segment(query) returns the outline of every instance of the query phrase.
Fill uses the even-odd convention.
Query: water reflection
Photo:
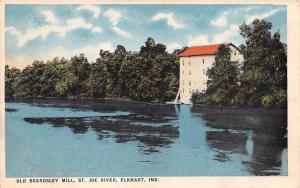
[[[246,150],[246,146],[247,136],[245,133],[232,133],[227,130],[225,131],[207,131],[206,133],[206,137],[207,143],[211,149],[215,150],[216,151],[215,160],[222,162],[226,162],[226,161],[230,160],[229,154],[234,153],[245,155],[247,154]]]
[[[133,114],[140,115],[147,115],[155,117],[157,116],[160,117],[164,116],[165,117],[176,117],[176,112],[173,105],[167,105],[155,104],[140,102],[133,101],[121,99],[120,100],[116,99],[79,99],[81,100],[75,99],[61,99],[57,98],[49,99],[32,99],[29,98],[25,99],[16,99],[15,102],[22,102],[28,103],[35,106],[42,107],[69,108],[74,110],[78,110],[83,111],[83,110],[90,111],[104,112],[104,113],[120,111],[129,112]]]
[[[263,109],[247,110],[227,109],[221,108],[211,109],[211,107],[196,107],[191,110],[205,120],[207,126],[214,129],[206,131],[206,141],[208,146],[215,152],[215,156],[214,160],[221,162],[226,162],[231,160],[232,154],[238,154],[246,157],[246,160],[241,160],[242,164],[250,174],[257,175],[279,175],[282,165],[282,152],[287,147],[286,128],[286,120],[287,116],[286,111],[268,111]]]
[[[243,163],[252,175],[279,175],[282,164],[282,153],[284,149],[284,145],[286,144],[286,141],[283,137],[281,141],[273,135],[270,135],[262,133],[257,132],[253,134],[253,149],[251,157],[251,159],[247,161],[243,161]]]
[[[17,112],[18,110],[19,109],[9,108],[5,108],[5,112]]]
[[[168,119],[163,117],[159,118],[157,117],[153,118],[148,116],[144,116],[131,114],[130,115],[112,116],[105,116],[83,117],[77,117],[33,118],[24,118],[25,121],[32,124],[50,124],[54,127],[67,127],[71,129],[74,134],[82,134],[86,133],[89,129],[95,131],[98,136],[99,140],[110,137],[114,138],[116,143],[125,143],[131,141],[140,143],[139,148],[140,151],[146,154],[149,154],[153,152],[159,152],[159,147],[165,147],[173,142],[174,139],[178,138],[179,134],[178,128],[170,124],[155,124],[158,122],[168,122]],[[148,122],[147,126],[141,122]],[[154,119],[151,125],[150,122]]]
[[[201,171],[206,164],[202,163],[203,160],[212,168],[220,169],[217,175],[278,175],[282,172],[282,168],[287,168],[282,158],[282,154],[285,150],[287,146],[286,132],[287,122],[287,116],[286,111],[282,110],[244,109],[238,109],[211,107],[204,107],[185,105],[154,105],[143,103],[116,102],[98,101],[99,103],[94,103],[90,101],[84,102],[64,102],[51,104],[48,100],[46,104],[35,101],[33,106],[44,107],[52,107],[71,108],[75,116],[80,116],[78,112],[83,109],[89,111],[81,117],[54,117],[39,117],[39,114],[23,116],[26,122],[35,125],[45,125],[49,124],[56,128],[63,127],[68,127],[75,135],[86,134],[89,132],[95,133],[99,142],[91,142],[102,147],[102,144],[109,144],[116,145],[121,148],[125,148],[123,151],[127,152],[127,147],[129,152],[136,151],[140,155],[132,160],[153,165],[160,165],[162,171],[166,168],[161,164],[168,164],[169,167],[179,165],[185,175],[191,175],[189,170],[193,170],[193,175],[214,175],[214,170],[206,172]],[[89,110],[96,112],[100,112],[102,115],[92,114]],[[112,143],[105,142],[105,139],[113,139]],[[116,111],[127,112],[120,116]],[[237,170],[228,171],[229,165],[232,169],[237,168]],[[187,161],[183,164],[178,164],[178,161]],[[115,115],[107,115],[106,111]],[[173,175],[171,171],[165,174]]]

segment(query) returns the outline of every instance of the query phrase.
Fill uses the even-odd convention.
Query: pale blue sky
[[[98,57],[99,49],[103,49],[113,51],[119,43],[129,50],[138,51],[148,37],[154,38],[157,43],[162,43],[167,45],[169,51],[185,46],[202,45],[213,43],[231,42],[238,46],[245,41],[240,35],[238,27],[244,22],[249,23],[255,18],[263,18],[273,23],[273,31],[280,29],[281,39],[285,43],[287,39],[287,17],[286,6],[272,5],[201,5],[196,5],[6,5],[5,17],[6,37],[6,64],[22,67],[31,63],[34,59],[41,60],[46,60],[54,58],[56,56],[68,58],[81,53],[85,53],[89,61],[93,61]]]

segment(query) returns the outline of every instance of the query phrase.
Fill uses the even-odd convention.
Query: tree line
[[[35,61],[30,65],[21,70],[7,66],[5,68],[5,94],[6,98],[21,97],[56,97],[93,98],[129,98],[135,100],[151,102],[160,102],[169,101],[174,99],[178,90],[179,68],[178,59],[176,54],[179,50],[175,50],[173,54],[166,51],[166,46],[162,44],[156,44],[153,38],[148,38],[144,45],[140,48],[139,52],[135,52],[127,51],[123,46],[118,45],[114,52],[100,50],[99,57],[94,63],[89,63],[84,54],[72,57],[70,60],[57,57],[44,63],[43,61]]]
[[[215,105],[263,107],[268,108],[286,108],[287,104],[287,58],[285,44],[280,41],[280,35],[278,31],[273,34],[271,32],[272,24],[264,20],[255,19],[250,25],[244,24],[240,26],[240,33],[245,40],[245,44],[241,45],[241,51],[244,57],[244,62],[240,65],[236,62],[232,62],[230,59],[230,50],[227,46],[223,45],[220,46],[216,55],[213,67],[206,72],[209,78],[207,82],[207,90],[204,92],[194,92],[191,99],[194,104],[204,104]]]
[[[95,62],[89,63],[86,57],[82,54],[73,57],[69,60],[64,58],[55,58],[46,62],[40,61],[34,61],[32,65],[28,66],[21,70],[5,66],[5,98],[22,97],[61,97],[90,98],[129,98],[135,100],[151,102],[162,102],[174,100],[179,86],[179,66],[177,54],[182,52],[185,48],[175,50],[171,53],[167,52],[165,45],[155,43],[154,39],[149,38],[138,52],[127,51],[124,46],[118,45],[114,52],[100,50],[99,57]],[[280,41],[279,31],[271,33],[272,24],[264,20],[255,19],[250,25],[244,23],[240,27],[240,33],[245,40],[245,44],[240,45],[240,49],[244,57],[244,61],[241,65],[230,60],[230,50],[227,46],[221,45],[216,55],[213,67],[207,71],[208,78],[206,91],[193,93],[191,101],[196,104],[261,107],[271,108],[275,107],[286,108],[287,104],[287,64],[286,45]]]

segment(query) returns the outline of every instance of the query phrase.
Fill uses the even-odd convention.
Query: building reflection
[[[255,133],[254,131],[253,138],[253,149],[252,154],[249,161],[243,161],[243,165],[248,169],[251,174],[256,175],[279,175],[282,164],[282,153],[285,148],[286,143],[286,139],[282,138],[283,139],[279,139],[274,135],[259,133]]]
[[[228,131],[206,131],[206,138],[207,144],[215,153],[214,160],[221,162],[226,162],[231,160],[231,154],[237,154],[247,156],[247,160],[243,160],[242,164],[247,170],[249,172],[254,175],[279,175],[282,164],[282,153],[285,147],[282,145],[285,141],[278,142],[278,139],[274,139],[274,135],[263,134],[257,133],[250,134],[242,133],[233,133],[227,130]]]
[[[234,156],[239,155],[242,159],[241,165],[251,174],[256,175],[279,175],[282,167],[282,156],[283,150],[287,147],[286,128],[286,111],[270,111],[258,109],[244,110],[220,108],[205,107],[203,108],[200,107],[191,109],[192,113],[197,114],[206,122],[207,129],[206,134],[206,143],[211,150],[215,152],[214,159],[220,162],[229,162]]]
[[[233,153],[242,154],[240,155],[245,155],[247,154],[246,147],[247,135],[244,133],[235,133],[229,132],[228,130],[226,131],[207,131],[206,134],[206,140],[209,147],[215,151],[216,151],[215,160],[222,162],[227,162],[225,161],[231,160],[230,159],[229,155]]]

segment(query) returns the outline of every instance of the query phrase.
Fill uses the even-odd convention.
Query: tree
[[[25,67],[23,71],[21,71],[17,79],[16,84],[16,95],[19,96],[33,96],[33,97],[37,96],[41,96],[42,84],[41,78],[44,72],[45,65],[43,61],[39,61],[35,60],[32,65],[33,66],[29,66]]]
[[[178,77],[179,67],[176,55],[166,52],[166,46],[162,44],[156,44],[153,38],[148,38],[144,46],[142,46],[139,53],[128,53],[121,66],[119,76],[123,95],[126,95],[136,100],[149,101],[153,101],[155,102],[172,100],[175,98],[178,88]]]
[[[11,98],[15,96],[16,91],[16,80],[18,77],[20,73],[20,70],[15,68],[9,68],[9,67],[7,64],[5,67],[5,97],[7,98]]]
[[[106,92],[107,78],[108,73],[106,70],[105,65],[97,60],[97,62],[91,65],[90,73],[88,78],[87,81],[87,87],[89,92],[89,96],[96,98],[102,97],[100,98],[102,98],[106,96]]]
[[[137,53],[133,53],[135,54],[128,54],[121,65],[119,74],[121,90],[122,91],[121,95],[124,96],[126,96],[133,99],[138,100],[137,90],[138,84],[139,86],[139,81],[142,74],[140,69],[138,68],[140,67],[139,60],[139,54]]]
[[[53,97],[57,96],[56,87],[57,83],[61,80],[62,80],[63,76],[67,71],[68,70],[64,69],[65,65],[69,62],[66,59],[62,58],[61,59],[57,57],[52,60],[50,60],[46,62],[44,70],[40,80],[41,80],[42,86],[41,93],[40,91],[41,96],[52,97]]]
[[[162,44],[156,44],[154,39],[148,38],[144,45],[139,52],[131,52],[126,50],[124,46],[118,45],[114,52],[100,50],[99,57],[95,63],[89,63],[83,53],[73,57],[69,60],[56,58],[46,62],[35,61],[32,65],[27,67],[19,73],[16,79],[16,92],[16,96],[39,96],[78,97],[121,97],[130,98],[136,100],[156,102],[161,102],[175,99],[178,88],[179,66],[177,62],[176,54],[171,54],[166,51],[166,46]],[[6,68],[7,96],[12,96],[14,92],[10,83],[9,76],[9,68]]]
[[[255,19],[251,25],[244,24],[240,27],[242,36],[246,39],[246,45],[244,45],[244,64],[242,69],[243,73],[242,80],[242,87],[244,88],[246,100],[250,106],[263,106],[267,107],[282,106],[280,107],[286,106],[287,97],[286,93],[287,85],[287,66],[286,68],[287,61],[286,52],[283,43],[280,42],[280,36],[279,31],[275,32],[272,37],[271,30],[272,24],[263,20]]]
[[[240,72],[238,62],[231,61],[231,51],[229,47],[222,44],[218,49],[215,58],[215,62],[211,68],[207,70],[208,79],[207,84],[207,88],[204,93],[196,92],[192,94],[191,102],[195,103],[199,103],[219,105],[234,105],[234,99],[239,90],[239,82]]]
[[[86,81],[88,77],[89,73],[89,64],[84,54],[80,54],[79,56],[75,56],[71,58],[71,65],[69,69],[71,74],[73,74],[69,77],[72,78],[74,82],[72,86],[71,87],[71,92],[72,96],[78,96],[76,97],[82,96],[86,96],[86,92],[87,92],[85,85],[86,87]]]
[[[212,68],[207,70],[208,77],[209,79],[207,83],[208,84],[207,89],[207,94],[211,96],[211,102],[217,104],[228,105],[233,103],[233,99],[237,92],[238,91],[239,73],[238,63],[236,62],[231,61],[230,57],[231,52],[230,48],[224,45],[220,45],[220,46],[215,57],[215,63],[214,63]]]
[[[57,83],[55,87],[55,89],[59,96],[72,96],[76,97],[87,96],[88,91],[87,90],[86,84],[89,73],[90,68],[87,59],[84,55],[85,54],[80,54],[79,56],[75,56],[71,58],[70,62],[67,63],[62,66],[60,71],[62,75],[60,79]]]

